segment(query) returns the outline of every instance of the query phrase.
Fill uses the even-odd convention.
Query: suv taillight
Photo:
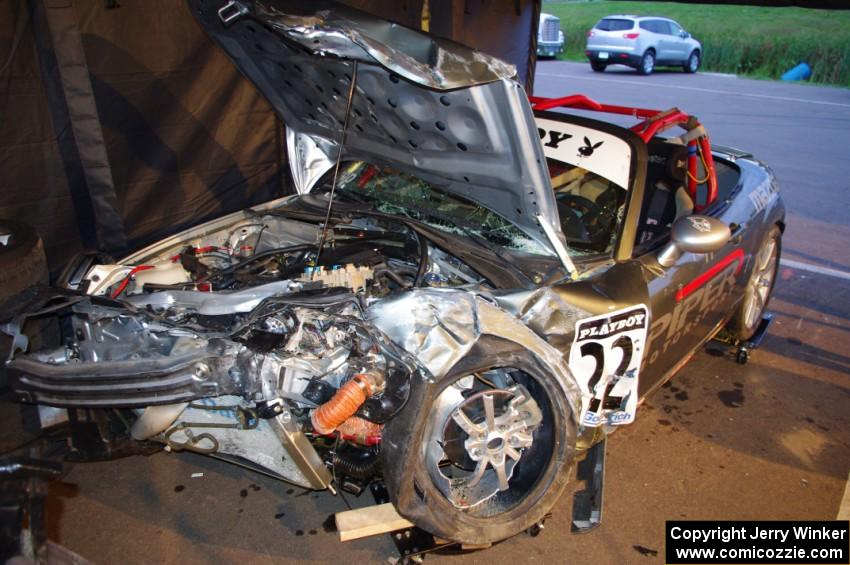
[[[639,33],[627,33],[622,36],[626,39],[635,39],[639,37]]]
[[[593,30],[591,30],[587,32],[587,37],[593,37],[595,34]]]

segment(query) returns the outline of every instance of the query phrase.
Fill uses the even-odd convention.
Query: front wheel
[[[748,341],[753,337],[759,326],[769,301],[775,281],[781,252],[781,232],[778,226],[772,226],[759,250],[754,254],[754,264],[744,292],[744,298],[730,321],[729,328],[740,341]]]
[[[519,366],[486,366],[468,368],[435,384],[428,385],[420,403],[410,399],[404,411],[416,411],[416,418],[398,417],[386,424],[383,445],[385,480],[392,499],[401,514],[423,529],[441,538],[469,544],[485,544],[502,540],[526,530],[544,518],[556,501],[569,479],[569,472],[574,456],[575,426],[566,396],[556,379],[532,362]],[[410,442],[405,454],[398,452],[398,441]],[[405,455],[404,463],[397,458]]]
[[[591,67],[594,72],[604,72],[607,66],[605,63],[603,63],[596,61],[591,61],[590,63]]]
[[[638,73],[643,76],[650,75],[654,71],[655,63],[655,55],[654,51],[650,49],[651,50],[646,51],[641,59],[638,69]]]
[[[700,55],[698,51],[693,51],[688,58],[686,62],[683,66],[684,72],[691,74],[696,73],[700,66],[701,60]]]

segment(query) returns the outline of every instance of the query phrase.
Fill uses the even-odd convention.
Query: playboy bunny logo
[[[585,145],[579,148],[578,157],[588,157],[592,155],[595,149],[601,146],[605,142],[601,141],[593,145],[586,135],[583,139],[585,144]]]

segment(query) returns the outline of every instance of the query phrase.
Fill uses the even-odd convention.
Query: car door
[[[656,53],[656,61],[660,61],[665,57],[664,53],[665,47],[663,43],[663,36],[660,32],[661,28],[658,20],[651,19],[649,20],[642,20],[638,26],[642,29],[641,34],[647,36],[640,41],[643,47],[641,51],[644,52],[650,47],[654,49]]]
[[[588,426],[627,424],[633,421],[637,405],[640,372],[649,326],[648,290],[638,262],[632,259],[634,232],[626,228],[636,222],[640,206],[631,207],[631,201],[641,201],[645,166],[645,144],[632,132],[609,123],[554,112],[535,112],[536,121],[558,207],[561,225],[569,253],[582,272],[597,272],[576,282],[566,281],[553,287],[562,302],[575,309],[575,317],[570,316],[570,327],[557,330],[570,338],[569,342],[552,341],[563,351],[585,397],[581,422]],[[600,237],[599,226],[604,226],[604,237]]]
[[[654,20],[653,27],[658,38],[659,52],[657,58],[659,62],[665,64],[675,60],[677,56],[676,51],[676,38],[672,34],[672,29],[670,23],[666,20]]]
[[[744,252],[739,246],[730,243],[720,251],[708,254],[684,253],[672,267],[661,268],[656,259],[657,250],[648,252],[639,258],[648,282],[652,320],[648,342],[648,352],[645,357],[640,389],[641,396],[646,394],[681,366],[722,324],[733,300],[732,292],[736,287],[737,279],[744,264]]]
[[[671,34],[670,47],[670,55],[672,62],[685,62],[690,54],[690,47],[685,30],[679,24],[671,20],[666,23],[669,25]]]
[[[640,388],[642,396],[662,382],[674,371],[724,323],[741,288],[745,254],[736,232],[724,247],[712,253],[683,253],[671,267],[663,267],[657,260],[658,254],[670,241],[670,227],[677,217],[688,216],[687,210],[678,210],[676,206],[660,220],[653,218],[654,211],[666,208],[657,205],[659,198],[675,198],[675,190],[662,191],[663,186],[675,186],[675,179],[670,178],[666,160],[674,157],[676,148],[670,144],[650,144],[646,192],[643,204],[643,213],[638,221],[634,258],[640,263],[648,288],[650,309],[652,317]]]

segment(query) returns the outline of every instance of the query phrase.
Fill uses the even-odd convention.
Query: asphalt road
[[[737,365],[722,347],[710,346],[640,408],[637,422],[614,435],[609,441],[603,525],[583,537],[569,534],[571,492],[561,498],[540,537],[519,536],[485,551],[459,556],[430,556],[428,563],[552,562],[633,563],[663,563],[665,519],[834,519],[839,509],[850,467],[850,280],[844,277],[850,270],[850,167],[846,158],[850,140],[850,90],[791,85],[702,74],[661,73],[641,78],[626,70],[595,74],[585,65],[545,61],[538,66],[537,94],[554,96],[579,92],[607,102],[662,108],[678,106],[699,116],[717,142],[750,150],[770,164],[778,175],[789,211],[781,275],[771,307],[778,317],[765,343],[746,366]],[[343,498],[301,491],[247,471],[195,455],[161,453],[150,457],[76,466],[63,482],[52,486],[50,536],[98,563],[239,563],[330,562],[385,563],[394,550],[387,535],[341,545],[326,527],[328,515],[348,507],[370,505],[369,495]]]

